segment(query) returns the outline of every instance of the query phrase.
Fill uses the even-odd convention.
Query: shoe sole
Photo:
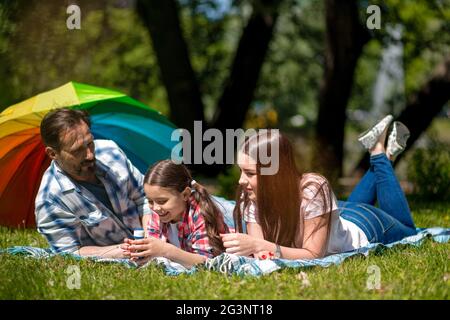
[[[392,159],[394,159],[401,153],[405,150],[407,144],[407,140],[408,140],[410,136],[410,131],[403,123],[395,121],[393,125],[391,132],[388,137],[388,144],[386,150],[386,154]],[[391,139],[391,134],[395,129],[395,139]]]
[[[396,140],[398,144],[404,148],[405,148],[407,144],[407,140],[408,140],[410,136],[410,132],[408,128],[402,123],[400,122],[396,122],[397,137]]]
[[[358,136],[358,141],[363,144],[363,145],[366,149],[370,149],[375,145],[377,140],[378,140],[379,136],[374,141],[370,141],[373,139],[369,139],[372,135],[372,131],[379,125],[387,121],[387,123],[383,130],[380,132],[382,132],[391,124],[393,120],[393,116],[392,115],[388,115],[381,120],[376,123],[375,125]],[[388,119],[390,120],[385,120]]]

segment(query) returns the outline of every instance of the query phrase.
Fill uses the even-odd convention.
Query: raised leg
[[[353,202],[364,203],[374,205],[377,199],[375,176],[372,168],[369,169],[357,185],[353,190],[348,199],[348,201]]]
[[[414,228],[415,226],[412,218],[407,200],[396,176],[391,163],[384,153],[371,156],[370,161],[375,178],[376,189],[376,193],[380,209],[386,212],[408,227]]]

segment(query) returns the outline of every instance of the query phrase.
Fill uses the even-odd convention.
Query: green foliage
[[[203,9],[208,2],[213,7],[213,1],[181,1],[182,4],[180,12],[182,30],[189,50],[191,62],[197,78],[205,107],[205,114],[207,119],[211,119],[216,108],[216,104],[222,93],[223,85],[226,80],[240,33],[240,24],[238,14],[227,12],[215,19],[209,18]]]
[[[443,199],[450,199],[450,144],[438,140],[432,135],[428,147],[417,149],[412,155],[408,169],[408,177],[413,184],[415,192],[418,197],[430,200]]]
[[[289,121],[293,116],[300,114],[308,121],[314,121],[316,117],[317,99],[323,74],[324,46],[324,8],[323,1],[286,1],[281,7],[273,38],[262,70],[254,100],[254,105],[263,104],[275,109],[278,114],[278,127],[288,129],[291,125]]]
[[[224,173],[220,174],[217,178],[218,186],[218,190],[217,194],[227,199],[235,199],[236,195],[236,188],[237,188],[240,175],[239,167],[236,165],[230,168]]]
[[[51,1],[21,0],[13,3],[6,0],[0,3],[0,110],[9,105],[72,80],[120,90],[169,115],[169,105],[165,89],[160,79],[158,63],[151,44],[150,36],[137,15],[132,0],[121,3],[104,0],[93,1],[81,0],[77,2],[82,10],[81,30],[68,30],[65,23],[67,18],[65,3],[59,5]],[[277,127],[289,129],[291,117],[300,114],[305,118],[307,127],[315,121],[317,109],[317,100],[323,75],[325,24],[325,9],[323,0],[284,0],[280,12],[269,51],[262,69],[252,108],[256,109],[260,106],[274,109],[277,114]],[[392,40],[386,33],[386,25],[404,24],[404,44],[405,90],[407,95],[417,89],[426,79],[433,68],[449,50],[449,6],[444,6],[445,1],[380,0],[371,2],[382,7],[382,29],[373,31],[373,40],[368,43],[358,64],[349,109],[370,110],[373,90],[382,51]],[[179,0],[181,27],[189,49],[190,58],[198,79],[207,118],[211,118],[222,93],[240,37],[252,10],[253,1],[232,1],[229,9],[219,14],[211,14],[220,6],[218,1]],[[360,16],[364,24],[366,16],[366,1],[360,3]]]
[[[27,98],[40,92],[52,89],[71,80],[118,90],[124,92],[166,114],[170,113],[165,90],[160,81],[156,57],[151,46],[150,36],[138,17],[133,6],[119,7],[110,2],[104,0],[95,2],[82,1],[78,3],[82,11],[81,30],[68,30],[66,26],[67,15],[65,11],[67,5],[63,4],[58,5],[53,2],[29,1],[20,8],[20,15],[15,16],[9,15],[2,25],[8,25],[7,40],[0,45],[0,60],[7,62],[15,61],[8,64],[0,63],[1,80],[13,88],[8,96],[0,96],[0,110],[11,104]],[[7,74],[1,69],[9,67]],[[4,4],[0,4],[0,9],[4,8]]]
[[[352,90],[352,95],[348,104],[348,110],[362,110],[370,112],[373,106],[372,104],[373,98],[373,91],[380,65],[381,54],[383,47],[379,41],[370,41],[364,48],[361,56],[358,62],[354,75],[355,79]]]
[[[0,76],[0,111],[2,111],[2,106],[7,104],[12,100],[17,89],[10,81],[12,61],[11,57],[9,56],[8,49],[11,38],[11,34],[13,34],[16,25],[11,20],[13,21],[18,4],[17,2],[0,2]]]
[[[399,24],[403,26],[403,31],[402,40],[404,47],[405,93],[408,96],[418,89],[426,81],[434,67],[442,61],[444,56],[450,52],[450,26],[448,22],[450,17],[450,8],[448,0],[418,0],[414,1],[404,0],[377,0],[370,3],[377,4],[383,9],[382,16],[382,28],[374,33],[375,39],[385,45],[393,41],[386,33],[387,25],[392,25]]]

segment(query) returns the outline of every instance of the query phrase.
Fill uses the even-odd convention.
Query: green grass
[[[132,269],[117,265],[102,264],[59,257],[46,260],[40,260],[0,254],[0,299],[450,299],[450,273],[449,268],[450,244],[438,244],[428,239],[421,247],[405,246],[387,250],[380,254],[371,254],[368,258],[358,257],[348,259],[340,265],[327,268],[296,269],[285,270],[260,277],[225,276],[219,273],[202,270],[193,275],[166,276],[160,268]],[[422,227],[441,226],[450,227],[450,203],[430,204],[416,202],[411,204],[417,226]],[[12,230],[0,227],[0,248],[16,245],[28,245],[46,247],[46,241],[34,230]],[[72,265],[77,265],[81,271],[81,288],[70,290],[66,284],[68,277],[67,268]],[[369,290],[365,286],[369,276],[368,268],[373,265],[378,266],[381,272],[381,289]],[[310,282],[309,286],[302,285],[301,271],[305,272]]]

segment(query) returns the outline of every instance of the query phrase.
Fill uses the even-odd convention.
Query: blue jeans
[[[338,206],[341,212],[341,217],[352,222],[362,229],[371,243],[380,242],[385,244],[400,240],[402,238],[416,234],[416,230],[406,198],[395,175],[392,165],[384,153],[370,157],[370,168],[348,198],[348,201],[338,201]],[[374,206],[378,199],[379,208]]]

